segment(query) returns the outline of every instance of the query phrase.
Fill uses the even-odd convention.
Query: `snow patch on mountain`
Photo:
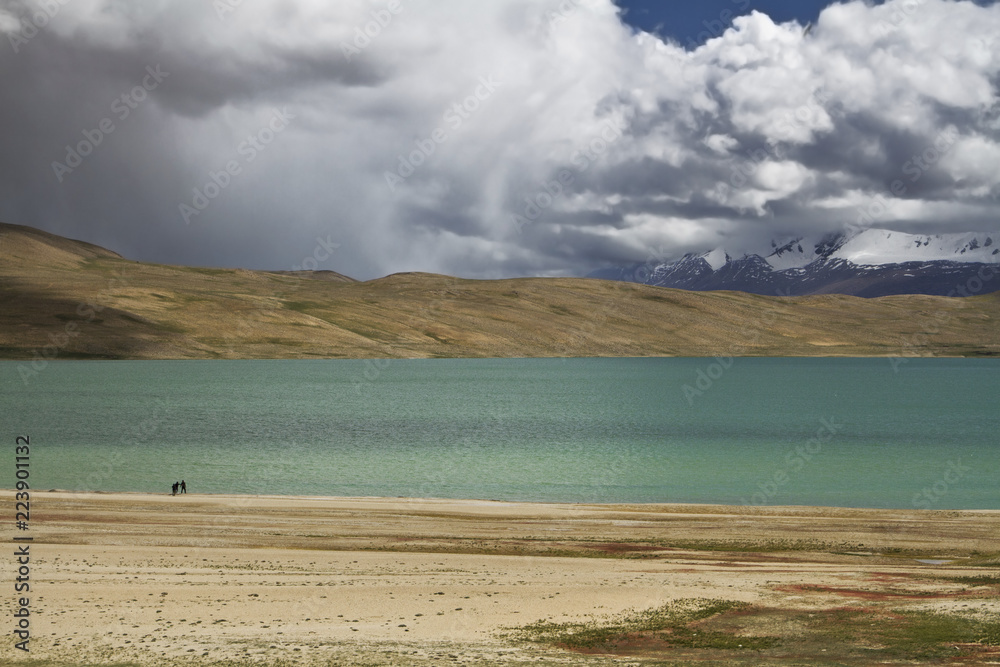
[[[987,233],[916,235],[881,229],[869,229],[848,235],[829,235],[822,237],[800,237],[771,241],[773,251],[764,258],[775,271],[804,267],[818,260],[847,260],[858,266],[871,266],[912,262],[949,261],[965,263],[1000,263],[1000,236]]]
[[[722,248],[717,248],[701,256],[709,265],[713,271],[717,271],[724,266],[730,259],[729,254]]]
[[[773,252],[764,259],[773,269],[778,271],[796,268],[802,268],[822,257],[818,255],[817,247],[822,239],[814,238],[797,237],[789,240],[779,241],[772,241]]]
[[[830,257],[845,259],[857,265],[872,265],[895,264],[918,261],[949,261],[969,263],[1000,263],[1000,234],[995,239],[991,234],[979,233],[924,235],[914,235],[878,229],[870,229],[848,238]]]

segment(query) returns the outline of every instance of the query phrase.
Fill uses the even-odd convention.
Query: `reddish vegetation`
[[[994,661],[1000,658],[1000,648],[996,647],[984,646],[980,644],[958,643],[960,644],[954,644],[955,648],[960,650],[962,655],[951,659],[951,663],[980,665],[983,664],[994,664]]]

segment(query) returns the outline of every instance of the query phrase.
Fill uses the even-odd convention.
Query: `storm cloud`
[[[414,269],[478,278],[530,275],[581,275],[596,267],[672,256],[738,240],[876,226],[925,233],[998,229],[1000,202],[1000,7],[948,0],[892,0],[876,7],[857,2],[830,5],[810,30],[754,13],[735,19],[731,30],[695,49],[629,28],[610,0],[347,0],[333,3],[316,0],[149,0],[133,3],[105,0],[2,0],[0,6],[1,95],[0,219],[98,243],[133,258],[157,262],[273,269],[301,267],[308,257],[324,257],[321,267],[364,279]]]

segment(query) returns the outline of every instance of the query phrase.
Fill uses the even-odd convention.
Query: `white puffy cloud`
[[[724,237],[833,230],[867,217],[867,224],[946,231],[996,229],[1000,192],[1000,105],[1000,7],[947,0],[892,0],[874,7],[859,1],[830,5],[807,36],[797,23],[777,25],[761,12],[738,17],[730,30],[694,50],[627,28],[610,0],[392,0],[209,2],[202,0],[77,0],[61,5],[44,26],[27,27],[45,4],[36,0],[0,0],[0,35],[12,49],[0,62],[5,88],[0,114],[6,145],[0,159],[0,218],[106,244],[132,257],[169,262],[291,269],[327,238],[342,245],[324,267],[366,279],[402,270],[438,271],[473,277],[580,274],[599,266],[706,248]],[[122,116],[120,98],[142,86],[149,65],[170,73]],[[102,140],[60,179],[52,167],[88,137]],[[934,146],[947,127],[955,131],[954,141]],[[288,114],[279,131],[271,125],[276,113]],[[94,135],[106,118],[115,129]],[[877,197],[896,204],[872,209]]]

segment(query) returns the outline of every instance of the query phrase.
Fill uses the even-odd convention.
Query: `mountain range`
[[[764,295],[796,296],[818,294],[841,294],[868,297],[908,294],[951,296],[971,296],[1000,290],[1000,234],[978,233],[919,235],[879,229],[867,229],[862,231],[772,240],[758,248],[735,250],[722,247],[700,254],[688,254],[676,259],[600,269],[591,273],[588,277],[699,291],[732,290]]]
[[[49,363],[61,359],[403,358],[462,357],[827,356],[935,356],[1000,356],[1000,293],[961,298],[911,295],[867,299],[838,295],[779,297],[725,291],[697,292],[623,282],[577,278],[531,278],[472,280],[425,273],[402,273],[362,282],[331,271],[274,271],[179,266],[138,262],[101,247],[27,227],[0,223],[0,358],[20,360],[0,367],[27,385],[39,378]],[[375,380],[386,366],[373,360],[355,370],[361,383]],[[795,245],[780,256],[800,252]]]

